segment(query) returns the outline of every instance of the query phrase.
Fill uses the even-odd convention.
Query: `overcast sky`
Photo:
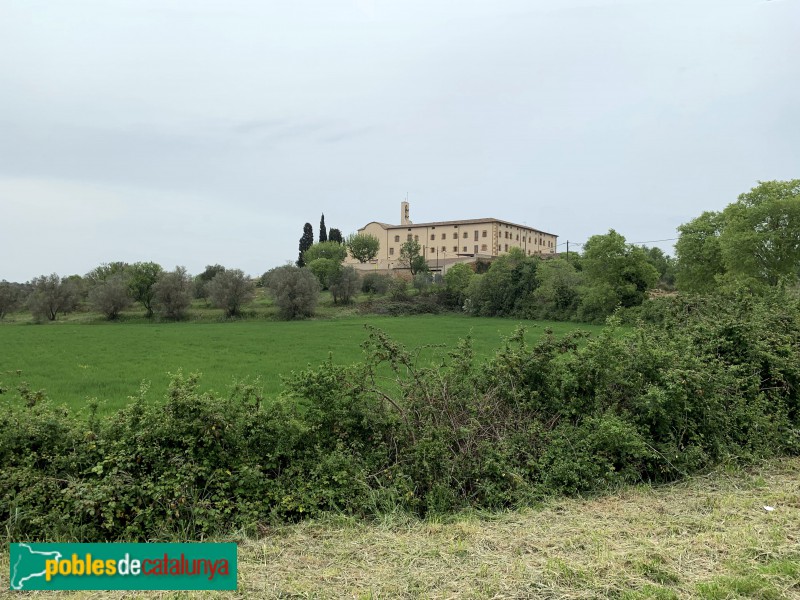
[[[576,243],[614,227],[632,243],[676,237],[675,227],[707,210],[719,210],[761,180],[800,178],[800,0],[405,0],[401,1],[147,0],[0,0],[0,279],[22,282],[44,273],[84,274],[102,262],[152,260],[169,269],[182,264],[195,274],[214,262],[255,275],[295,259],[304,222],[311,222],[317,234],[320,215],[347,235],[372,220],[399,223],[399,204],[408,194],[413,222],[490,217],[528,224]],[[656,244],[672,253],[670,241]]]

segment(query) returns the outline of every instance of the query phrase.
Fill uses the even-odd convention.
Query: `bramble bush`
[[[80,541],[194,539],[271,520],[292,521],[330,511],[367,515],[400,509],[422,515],[475,507],[495,509],[523,505],[548,495],[593,493],[629,483],[671,481],[727,460],[747,460],[800,450],[800,315],[797,298],[778,290],[759,297],[740,290],[709,297],[672,298],[659,303],[661,314],[623,330],[615,317],[595,339],[579,331],[558,339],[550,332],[532,344],[519,329],[488,362],[476,362],[468,338],[426,366],[418,355],[373,329],[369,332],[362,363],[345,367],[330,361],[287,377],[284,396],[265,403],[256,384],[238,384],[226,398],[198,392],[196,376],[175,375],[163,404],[147,405],[140,394],[125,410],[101,421],[92,410],[81,416],[71,415],[23,385],[18,391],[24,401],[12,403],[0,418],[0,512],[9,538],[37,540],[67,539]]]

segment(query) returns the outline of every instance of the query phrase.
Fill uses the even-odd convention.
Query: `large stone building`
[[[442,270],[457,262],[471,262],[477,259],[489,259],[505,254],[514,247],[520,248],[528,256],[556,253],[557,236],[531,227],[493,218],[432,222],[414,224],[409,220],[409,202],[401,202],[401,221],[399,225],[372,222],[359,229],[358,233],[371,234],[379,240],[380,248],[376,259],[362,266],[348,255],[346,263],[362,268],[386,270],[403,267],[399,262],[401,245],[409,240],[416,240],[420,245],[424,256],[431,270]]]

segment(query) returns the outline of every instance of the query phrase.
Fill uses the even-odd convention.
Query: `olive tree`
[[[182,319],[191,303],[192,293],[192,280],[184,267],[178,266],[175,271],[162,273],[153,287],[154,295],[153,301],[155,310],[164,317],[177,320]]]
[[[224,309],[227,317],[240,316],[242,307],[252,301],[255,295],[255,284],[239,269],[220,271],[207,285],[207,295],[213,306]]]
[[[220,273],[225,271],[225,267],[216,263],[215,265],[207,265],[204,271],[194,278],[194,297],[200,299],[208,299],[208,284]]]
[[[0,282],[0,321],[4,318],[6,314],[15,310],[19,307],[21,296],[21,287],[17,284],[4,280]]]
[[[358,274],[354,267],[350,266],[339,269],[329,282],[329,289],[335,303],[339,303],[348,304],[358,292],[360,287],[360,279]]]
[[[103,280],[98,281],[89,291],[89,301],[93,308],[105,315],[108,320],[113,320],[118,318],[120,312],[132,304],[128,277],[121,271],[110,276]]]
[[[51,321],[56,320],[58,313],[70,309],[74,304],[73,300],[74,292],[73,287],[55,273],[48,275],[42,275],[31,280],[29,284],[31,291],[27,301],[27,305],[36,320],[44,318]]]
[[[287,320],[305,318],[313,315],[319,298],[320,285],[316,276],[307,269],[297,267],[293,265],[286,265],[270,270],[264,277],[264,284],[272,296],[279,311],[280,317]]]

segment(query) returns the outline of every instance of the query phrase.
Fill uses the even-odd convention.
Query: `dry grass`
[[[193,594],[88,592],[58,595],[73,598],[186,598],[220,596],[251,598],[702,598],[800,598],[800,459],[773,460],[746,472],[719,472],[671,486],[630,488],[614,495],[584,500],[558,499],[539,508],[479,518],[467,516],[441,523],[394,518],[377,525],[341,519],[270,529],[259,539],[241,541],[238,593]],[[8,556],[5,552],[1,569],[8,574]],[[771,513],[764,505],[776,507]]]

